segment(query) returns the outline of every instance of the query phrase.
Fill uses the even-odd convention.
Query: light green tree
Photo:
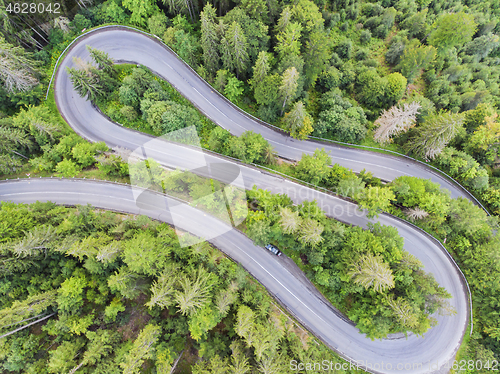
[[[347,274],[353,279],[355,283],[361,285],[367,289],[371,287],[378,292],[382,292],[388,289],[392,289],[395,285],[392,271],[387,263],[379,256],[374,256],[370,251],[367,254],[361,255],[357,261],[352,265]]]
[[[173,305],[174,302],[175,286],[178,280],[177,271],[173,265],[168,265],[162,272],[156,281],[154,281],[151,287],[151,297],[149,301],[145,304],[151,310],[154,306],[158,306],[163,309]]]
[[[200,266],[195,274],[191,278],[183,274],[179,275],[179,280],[180,290],[176,291],[175,298],[181,313],[184,315],[192,315],[206,303],[209,299],[212,283],[210,274],[204,268]]]
[[[284,126],[289,131],[291,136],[298,139],[306,139],[309,134],[313,132],[312,121],[312,117],[308,114],[302,101],[297,101],[290,112],[286,113],[283,119]]]
[[[321,235],[324,230],[324,226],[317,221],[311,218],[306,218],[301,222],[298,236],[298,240],[304,244],[309,246],[314,247],[321,243],[325,239]]]
[[[234,21],[229,27],[225,35],[225,39],[227,40],[227,45],[230,51],[231,55],[231,66],[236,72],[237,78],[241,74],[243,74],[246,70],[249,59],[248,52],[248,44],[247,39],[243,30],[239,23]]]
[[[168,19],[164,13],[158,13],[153,15],[147,20],[148,25],[149,32],[159,37],[162,37],[166,31],[169,20]]]
[[[263,51],[261,51],[258,55],[257,59],[253,68],[253,74],[252,78],[250,82],[254,89],[260,83],[261,83],[268,74],[271,68],[271,63],[273,58],[271,53]]]
[[[433,28],[434,28],[428,39],[428,43],[431,45],[441,49],[447,49],[456,46],[460,46],[470,41],[477,30],[477,25],[472,14],[467,14],[462,11],[457,13],[447,13],[442,15],[435,23]]]
[[[229,288],[221,290],[216,297],[215,303],[218,311],[221,316],[226,316],[229,310],[231,305],[236,301],[237,297],[237,292],[233,289],[230,286]]]
[[[230,347],[232,351],[231,358],[231,363],[229,366],[229,370],[231,374],[244,374],[248,373],[251,369],[251,365],[249,363],[249,359],[245,356],[242,345],[236,340],[231,343]]]
[[[106,146],[104,142],[92,143],[85,142],[81,142],[76,145],[72,149],[72,154],[75,160],[83,167],[87,167],[93,165],[96,161],[95,157],[97,153],[108,151],[108,147]]]
[[[83,354],[83,358],[79,364],[70,370],[68,374],[73,374],[77,371],[83,366],[90,365],[94,365],[98,362],[104,357],[108,356],[112,352],[113,348],[113,343],[116,343],[116,337],[114,340],[112,333],[106,330],[97,330],[96,332],[90,331],[86,332],[86,336],[89,340],[89,344],[88,342],[85,353]]]
[[[398,67],[404,77],[405,76],[410,84],[418,75],[419,71],[426,69],[435,58],[437,51],[433,46],[423,46],[417,39],[412,39],[406,46],[398,66]]]
[[[48,362],[47,368],[49,373],[66,373],[70,370],[75,366],[75,359],[79,351],[83,348],[84,344],[84,339],[76,339],[72,341],[63,341],[56,349],[49,352],[50,358]]]
[[[385,96],[387,101],[389,105],[393,105],[399,101],[405,93],[407,85],[407,79],[401,74],[396,72],[396,73],[389,74],[386,78]]]
[[[243,82],[239,80],[235,77],[229,77],[224,89],[224,93],[227,98],[232,102],[237,104],[239,101],[239,99],[243,93],[244,89],[243,86]]]
[[[277,35],[277,43],[275,49],[281,60],[286,56],[294,55],[297,56],[300,54],[301,42],[301,38],[302,26],[298,23],[289,23],[284,30]]]
[[[141,330],[131,349],[125,357],[124,362],[120,362],[120,366],[123,370],[123,374],[134,374],[139,373],[144,361],[153,357],[155,351],[154,347],[161,333],[161,328],[154,323],[150,323]]]
[[[361,208],[368,210],[368,218],[378,217],[379,212],[383,211],[387,211],[391,204],[391,201],[395,200],[395,196],[393,192],[390,188],[387,188],[375,186],[371,186],[357,194],[356,198]]]
[[[58,292],[58,295],[56,300],[58,305],[59,310],[64,313],[71,314],[77,312],[79,308],[83,306],[84,298],[84,290],[87,286],[88,282],[84,277],[76,276],[72,276],[64,281],[61,286]]]
[[[282,76],[282,81],[279,87],[279,93],[283,102],[281,113],[282,116],[285,108],[289,101],[293,99],[297,92],[298,86],[299,73],[296,68],[292,66],[286,70],[284,72]]]
[[[207,332],[211,330],[219,323],[221,319],[219,314],[212,308],[212,304],[206,304],[190,317],[188,323],[189,329],[191,336],[194,340],[199,341],[203,338],[206,338]]]
[[[151,0],[138,1],[132,0],[123,0],[122,5],[132,13],[130,20],[131,22],[141,26],[147,25],[146,24],[148,17],[155,13],[159,10],[157,6],[155,1]]]
[[[301,159],[295,168],[295,174],[298,178],[311,183],[317,185],[321,183],[327,179],[330,173],[331,158],[327,152],[323,149],[316,149],[313,155],[303,154]]]
[[[66,159],[63,160],[56,165],[55,170],[58,174],[64,177],[69,178],[76,176],[81,170],[81,168],[76,164],[73,161]]]
[[[117,291],[125,298],[129,299],[133,299],[139,295],[143,291],[143,287],[142,280],[140,275],[133,272],[125,266],[121,266],[113,275],[109,276],[108,281],[108,285],[112,291]]]
[[[426,117],[426,120],[418,129],[415,136],[407,143],[407,149],[421,156],[431,159],[433,159],[441,153],[446,145],[452,140],[462,127],[463,119],[463,115],[448,112],[437,114]]]
[[[15,300],[10,307],[4,308],[0,310],[0,325],[2,330],[14,326],[18,327],[19,323],[30,321],[38,317],[42,316],[44,311],[51,306],[56,305],[57,289],[48,291],[32,295],[21,301]],[[6,331],[2,331],[3,334]]]
[[[241,305],[238,309],[236,323],[234,327],[237,334],[248,342],[248,338],[251,334],[254,329],[255,319],[255,315],[251,308],[245,305]]]
[[[415,327],[419,324],[418,317],[411,305],[410,302],[402,297],[395,299],[391,298],[387,298],[387,302],[393,311],[396,317],[399,321],[405,328],[410,329]]]
[[[365,182],[360,178],[355,175],[352,175],[348,177],[340,180],[337,187],[337,192],[340,196],[347,197],[352,197],[352,198],[362,191],[365,187]]]

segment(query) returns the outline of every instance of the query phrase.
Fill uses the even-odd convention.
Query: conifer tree
[[[392,271],[387,263],[379,256],[375,256],[371,253],[366,254],[361,256],[356,263],[352,265],[348,274],[354,279],[354,282],[361,285],[367,289],[371,287],[378,292],[382,292],[395,286]]]
[[[251,81],[252,86],[255,88],[258,84],[262,82],[269,72],[271,68],[270,64],[273,56],[269,53],[264,51],[260,51],[258,55],[257,59],[253,68],[253,75]]]
[[[416,116],[419,112],[421,105],[417,102],[413,102],[409,104],[406,103],[401,107],[395,105],[388,110],[384,110],[379,118],[375,122],[374,124],[379,126],[375,132],[374,139],[381,144],[385,144],[391,142],[393,136],[396,136],[404,132],[405,132],[413,126],[416,120]]]
[[[284,30],[277,35],[277,43],[275,49],[281,60],[286,56],[291,56],[289,55],[298,56],[300,53],[301,43],[300,39],[301,39],[302,26],[298,23],[289,23]]]
[[[291,136],[300,139],[306,139],[309,134],[313,131],[312,124],[312,120],[309,114],[306,112],[304,104],[300,101],[295,103],[291,111],[284,116],[283,120],[287,130],[290,132]]]
[[[462,127],[463,115],[447,112],[426,117],[426,121],[419,127],[417,133],[407,144],[407,149],[429,159],[433,159],[441,153],[445,147],[457,134]]]
[[[28,91],[38,84],[38,80],[35,76],[37,69],[37,62],[31,59],[30,55],[24,51],[24,49],[6,42],[4,38],[0,36],[0,79],[3,83],[6,90],[11,93],[18,91]]]
[[[200,15],[201,29],[201,45],[203,52],[203,57],[205,66],[213,75],[218,69],[220,59],[218,49],[220,40],[217,34],[215,21],[216,19],[216,9],[209,3],[207,3]]]
[[[306,218],[301,222],[300,229],[298,239],[306,245],[313,247],[321,243],[325,239],[320,235],[323,233],[324,229],[323,225],[317,221],[311,218]]]
[[[161,327],[151,323],[142,329],[129,352],[125,357],[125,361],[119,364],[123,370],[123,374],[132,374],[139,373],[144,361],[153,357],[154,351],[154,346],[160,335],[161,331]]]
[[[296,68],[292,66],[286,70],[284,72],[282,76],[282,82],[279,88],[279,92],[283,102],[281,114],[282,116],[288,102],[294,97],[297,91],[298,87],[298,82],[299,74]]]
[[[225,37],[227,41],[229,48],[231,52],[232,67],[236,72],[237,77],[242,74],[246,71],[247,65],[249,59],[248,52],[248,44],[247,39],[242,28],[238,22],[234,21],[229,27],[226,33]]]

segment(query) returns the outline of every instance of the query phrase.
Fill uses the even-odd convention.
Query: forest
[[[414,223],[444,243],[467,277],[473,294],[474,333],[462,343],[458,359],[500,360],[500,309],[498,217],[500,213],[500,123],[497,119],[500,72],[499,5],[498,1],[391,0],[295,0],[222,0],[202,4],[190,0],[166,2],[121,0],[62,2],[64,16],[36,15],[29,17],[6,11],[7,2],[0,0],[0,171],[3,179],[31,176],[85,177],[129,182],[128,163],[102,143],[90,143],[75,134],[60,116],[51,89],[45,97],[51,75],[63,50],[81,32],[103,24],[127,24],[156,35],[218,91],[240,108],[298,138],[317,137],[358,146],[371,146],[412,156],[452,176],[484,204],[492,216],[466,200],[452,198],[431,181],[402,176],[387,184],[366,171],[357,174],[335,163],[319,145],[317,151],[293,163],[280,159],[262,135],[250,131],[237,138],[209,121],[171,86],[141,66],[115,64],[104,52],[89,48],[93,61],[69,70],[75,88],[113,120],[125,126],[157,136],[194,124],[206,149],[264,167],[330,191],[359,204],[374,217],[384,211]],[[9,326],[27,318],[54,315],[45,322],[0,340],[3,368],[9,372],[128,372],[165,370],[184,352],[179,363],[183,372],[213,372],[224,366],[231,372],[265,371],[264,367],[272,362],[278,365],[302,355],[333,358],[333,354],[298,327],[291,327],[267,293],[230,261],[209,246],[181,255],[170,228],[142,217],[123,218],[86,207],[64,208],[46,204],[23,206],[1,204],[2,325]],[[447,295],[402,248],[402,240],[392,227],[373,226],[367,231],[346,226],[324,215],[314,204],[305,208],[292,205],[288,197],[248,190],[248,204],[253,210],[241,228],[258,244],[274,243],[296,262],[324,295],[373,339],[398,331],[425,332],[432,324],[432,312],[453,313],[446,304]],[[160,268],[149,274],[128,257],[126,248],[150,241],[153,254],[161,246],[170,248]],[[211,183],[192,176],[180,177],[177,192],[189,201]],[[183,310],[179,295],[195,284],[204,296],[196,309]],[[385,282],[373,283],[362,275],[364,267],[377,267]],[[167,304],[150,304],[162,286],[172,289]],[[249,330],[271,338],[258,348],[249,339]],[[232,291],[225,314],[218,309],[222,290]],[[41,250],[22,247],[44,236]],[[110,258],[100,257],[106,248],[115,248]],[[76,224],[83,214],[93,223]],[[248,298],[259,289],[259,303]],[[39,308],[26,314],[27,306],[39,304]],[[142,359],[132,363],[131,349]],[[168,173],[157,166],[160,179]],[[263,299],[268,307],[264,312],[259,309]],[[237,327],[252,320],[252,327]],[[132,336],[122,333],[132,327]]]
[[[1,305],[0,318],[3,336],[0,340],[0,360],[4,373],[131,373],[146,372],[169,373],[176,364],[181,372],[213,373],[285,372],[291,359],[342,362],[339,358],[290,318],[246,271],[205,242],[189,247],[179,247],[176,232],[168,225],[154,221],[144,216],[128,216],[98,210],[89,206],[70,208],[58,206],[52,203],[37,203],[29,205],[4,203],[1,207]],[[45,323],[7,335],[9,330],[20,322],[47,318]]]

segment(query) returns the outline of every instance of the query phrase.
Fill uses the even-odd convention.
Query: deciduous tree
[[[423,46],[416,38],[406,45],[406,46],[398,66],[403,76],[407,78],[410,83],[417,77],[420,70],[426,69],[429,64],[434,60],[437,50],[432,46]]]
[[[378,216],[378,213],[382,211],[387,211],[391,204],[391,201],[395,199],[395,196],[391,189],[382,187],[375,186],[371,186],[366,189],[358,194],[356,197],[361,208],[368,210],[368,217],[370,218]]]
[[[441,16],[435,23],[433,32],[431,34],[428,39],[428,43],[438,48],[447,49],[456,46],[460,46],[470,41],[477,29],[477,26],[474,20],[474,16],[471,14],[467,14],[462,11],[457,13],[447,13]]]
[[[227,98],[232,102],[237,104],[239,101],[240,96],[242,95],[244,90],[243,86],[243,82],[239,80],[235,77],[230,77],[227,82],[224,89],[224,93]]]
[[[330,173],[331,159],[328,154],[324,149],[316,149],[313,155],[303,154],[301,159],[295,168],[295,173],[298,178],[310,183],[318,185],[319,184],[327,179]]]
[[[122,5],[132,13],[130,20],[131,22],[141,26],[145,25],[149,16],[153,14],[158,8],[155,1],[151,0],[146,0],[137,2],[133,0],[123,0]]]

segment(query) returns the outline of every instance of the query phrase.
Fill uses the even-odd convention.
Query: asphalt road
[[[64,77],[66,75],[64,67],[71,66],[73,56],[88,59],[88,53],[85,48],[86,44],[105,51],[115,60],[132,62],[144,65],[169,82],[186,98],[215,123],[237,135],[249,130],[259,133],[270,142],[280,156],[294,160],[299,160],[303,152],[311,154],[318,148],[324,148],[329,152],[333,162],[338,163],[357,172],[366,169],[381,179],[389,181],[401,175],[408,175],[430,179],[449,190],[452,197],[461,197],[472,198],[469,193],[424,165],[402,158],[379,153],[349,148],[307,140],[299,141],[265,126],[259,121],[238,109],[205,82],[170,50],[163,47],[161,43],[140,33],[115,28],[102,30],[86,36],[84,42],[79,41],[65,58],[57,75],[58,100],[61,112],[69,121],[74,129],[89,139],[103,140],[110,144],[126,147],[129,143],[130,132],[121,133],[98,118],[98,114],[89,110],[89,103],[75,95],[61,94],[71,91],[70,84]],[[76,117],[83,114],[88,118],[89,122],[79,123]],[[111,130],[116,136],[110,137]]]
[[[306,327],[336,351],[363,367],[369,365],[381,373],[422,373],[434,371],[452,358],[465,328],[467,312],[467,303],[458,273],[447,257],[428,236],[387,216],[381,216],[379,221],[384,224],[397,226],[405,241],[405,248],[424,262],[426,270],[432,272],[440,284],[446,287],[453,296],[452,304],[460,313],[451,317],[436,316],[439,323],[422,337],[412,336],[373,341],[360,334],[358,329],[340,317],[336,311],[314,292],[309,291],[312,285],[291,273],[284,264],[284,260],[257,246],[241,232],[201,211],[166,196],[150,192],[150,204],[142,203],[139,208],[131,186],[104,182],[48,178],[44,179],[25,179],[0,182],[0,201],[31,203],[37,201],[50,201],[65,205],[88,204],[101,208],[134,214],[143,214],[155,219],[172,224],[177,228],[201,237],[211,233],[220,233],[207,240],[241,264],[279,300]],[[356,209],[356,205],[327,195],[317,195],[326,205],[343,209],[342,219],[365,226],[368,220]],[[290,182],[279,180],[284,183],[291,187]]]
[[[249,167],[206,154],[199,150],[155,139],[149,136],[119,126],[107,120],[73,90],[65,69],[73,64],[73,57],[89,58],[86,43],[105,51],[116,60],[133,61],[147,66],[166,79],[213,121],[237,135],[247,130],[259,132],[273,144],[280,155],[292,159],[300,158],[302,152],[313,152],[319,144],[309,141],[297,141],[268,128],[237,110],[208,86],[171,52],[156,41],[140,34],[122,29],[108,29],[93,33],[78,41],[63,60],[56,75],[55,92],[59,110],[73,129],[90,141],[104,141],[111,147],[120,147],[132,150],[140,148],[143,153],[166,166],[192,170],[203,164],[227,163],[227,174],[219,173],[219,179],[234,180],[234,165],[238,165],[240,176],[236,184],[247,189],[255,185],[273,192],[286,193],[297,203],[315,199],[327,214],[348,223],[365,227],[369,221],[353,204]],[[303,284],[281,266],[279,259],[256,247],[242,234],[232,230],[212,240],[213,244],[241,263],[263,284],[309,329],[330,346],[346,357],[359,362],[378,364],[373,371],[388,373],[396,372],[417,373],[442,371],[442,366],[454,356],[467,326],[468,305],[466,294],[458,271],[446,254],[433,239],[406,223],[382,214],[378,220],[383,224],[397,227],[401,236],[405,238],[405,249],[423,262],[426,271],[433,273],[437,281],[453,295],[452,304],[459,313],[450,317],[436,316],[439,323],[423,336],[372,341],[333,312],[331,308],[304,288]],[[0,184],[1,199],[26,202],[48,200],[68,204],[91,204],[99,207],[147,215],[168,222],[174,220],[177,226],[195,234],[203,236],[202,227],[210,231],[220,228],[222,223],[192,208],[177,206],[176,213],[183,212],[177,217],[171,217],[163,207],[169,205],[157,202],[152,209],[139,209],[130,188],[108,184],[91,184],[82,181],[32,180]],[[455,185],[426,169],[386,155],[338,147],[321,145],[331,152],[332,160],[357,171],[365,168],[381,178],[390,180],[400,175],[413,175],[432,179],[451,191],[453,197],[467,195]]]

